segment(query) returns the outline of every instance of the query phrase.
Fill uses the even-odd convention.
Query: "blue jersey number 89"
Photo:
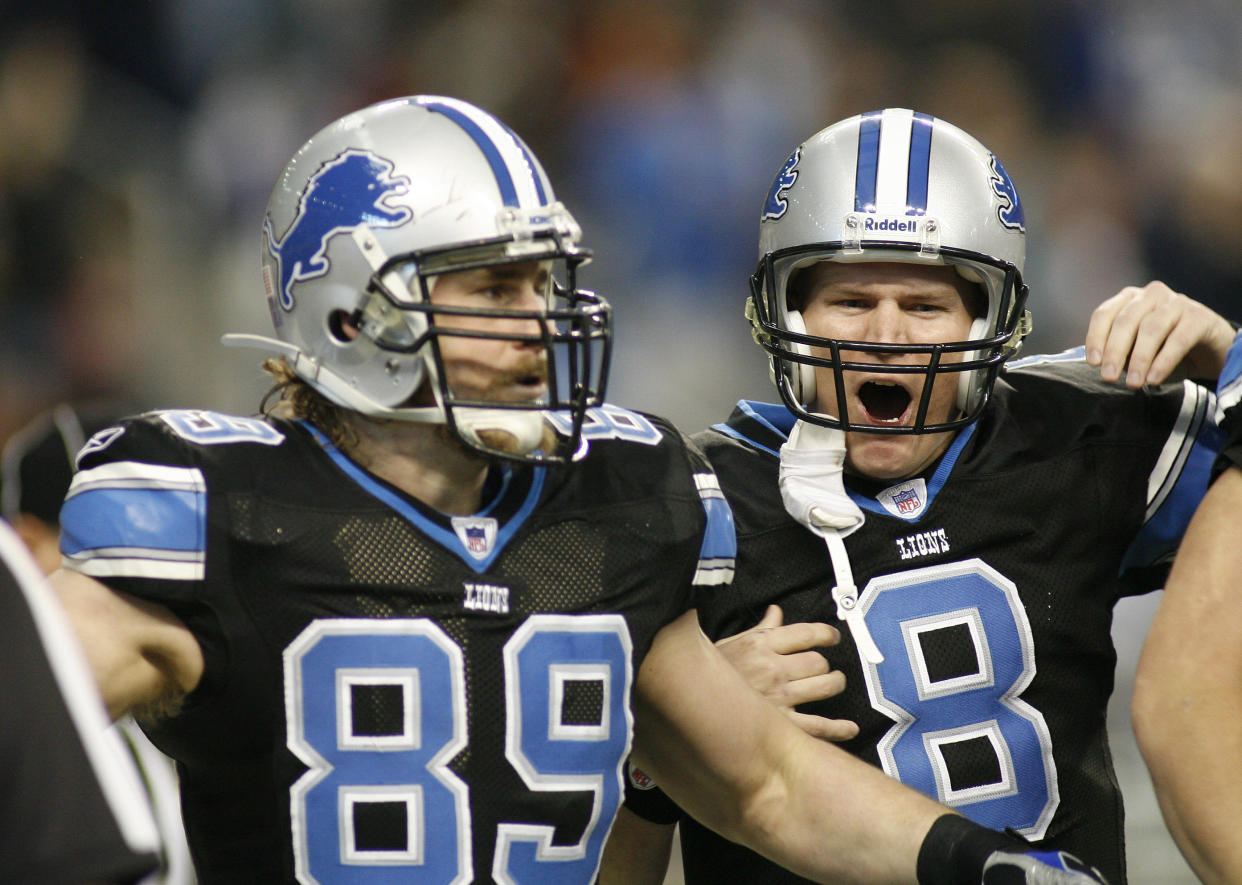
[[[464,659],[460,647],[433,622],[425,619],[343,619],[314,621],[284,652],[288,746],[310,768],[290,789],[296,876],[304,883],[413,883],[417,885],[452,885],[474,881],[469,788],[448,766],[468,742]],[[622,797],[622,767],[629,750],[631,645],[624,619],[617,615],[532,615],[505,646],[506,756],[531,790],[591,792],[592,818],[577,845],[552,845],[553,822],[502,823],[497,834],[493,878],[512,885],[588,883],[597,869],[605,835]],[[602,685],[603,703],[599,724],[566,724],[560,715],[566,689],[577,679]],[[356,718],[356,693],[377,689],[403,714],[397,727],[387,722],[382,730]],[[360,834],[356,823],[382,806],[405,823],[405,834],[387,833],[381,845]]]
[[[877,577],[868,584],[858,603],[870,632],[885,661],[864,668],[872,705],[897,721],[877,745],[882,766],[888,774],[957,809],[975,821],[995,829],[1010,827],[1033,839],[1043,837],[1059,801],[1050,736],[1042,714],[1019,697],[1036,673],[1031,628],[1014,585],[979,559]]]

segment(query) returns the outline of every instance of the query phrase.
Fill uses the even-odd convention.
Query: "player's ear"
[[[329,317],[329,327],[332,334],[340,341],[352,341],[357,338],[360,333],[359,326],[362,311],[356,311],[352,314],[342,310],[332,311]]]

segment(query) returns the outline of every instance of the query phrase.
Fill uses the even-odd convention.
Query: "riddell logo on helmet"
[[[873,217],[866,217],[863,226],[865,231],[884,231],[914,233],[918,232],[919,218],[885,218],[877,220]]]

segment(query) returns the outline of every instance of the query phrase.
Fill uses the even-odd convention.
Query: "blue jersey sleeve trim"
[[[1242,398],[1242,331],[1235,338],[1228,352],[1225,364],[1217,383],[1217,408],[1215,419],[1218,424],[1224,423],[1226,413],[1238,405]]]
[[[737,404],[738,410],[769,430],[782,440],[787,439],[797,418],[783,405],[744,400],[739,400]],[[724,422],[713,425],[713,429],[724,435],[745,443],[758,450],[779,457],[779,451],[756,441],[730,425]]]
[[[1175,553],[1188,524],[1208,488],[1212,466],[1221,447],[1223,435],[1220,429],[1212,420],[1213,398],[1207,390],[1186,381],[1187,396],[1199,394],[1193,404],[1188,401],[1184,411],[1193,411],[1186,437],[1188,444],[1181,464],[1173,466],[1152,497],[1146,521],[1126,551],[1120,570],[1123,575],[1129,569],[1153,565],[1171,557]]]
[[[692,583],[699,586],[728,584],[732,580],[737,550],[736,532],[732,512],[715,476],[709,473],[695,474],[695,478],[706,519],[704,532],[699,554],[699,564]]]
[[[119,549],[188,552],[203,552],[205,548],[206,526],[206,498],[204,492],[183,490],[95,488],[75,495],[67,500],[61,511],[61,551],[73,557],[90,550]]]

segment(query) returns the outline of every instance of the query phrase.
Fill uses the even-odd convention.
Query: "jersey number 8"
[[[886,773],[951,806],[977,822],[994,829],[1013,828],[1032,840],[1043,837],[1059,801],[1050,735],[1042,714],[1019,697],[1036,673],[1031,627],[1013,583],[977,558],[879,577],[871,580],[858,602],[869,631],[886,659],[864,668],[871,704],[897,722],[877,744],[881,763]]]

